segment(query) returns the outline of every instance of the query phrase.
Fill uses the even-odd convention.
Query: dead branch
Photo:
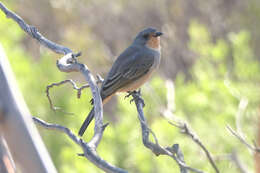
[[[260,147],[258,147],[256,143],[253,140],[253,145],[248,143],[246,140],[246,136],[241,127],[242,117],[246,110],[249,102],[247,98],[241,95],[236,89],[232,88],[228,79],[229,78],[225,79],[224,83],[228,89],[231,95],[239,101],[238,107],[237,110],[235,117],[236,130],[233,130],[230,125],[226,125],[227,130],[234,136],[243,144],[250,150],[256,153],[260,153]],[[242,173],[247,173],[247,172],[244,165],[239,159],[237,153],[232,153],[231,155],[231,159],[236,165],[240,171]]]
[[[198,173],[203,173],[203,172],[194,168],[190,167],[185,164],[183,155],[179,147],[178,148],[178,144],[173,145],[172,147],[168,147],[164,148],[159,145],[156,137],[153,133],[153,137],[155,138],[156,143],[151,142],[149,139],[149,135],[151,131],[148,126],[145,119],[143,111],[143,101],[140,97],[140,92],[134,92],[136,93],[132,93],[132,95],[136,105],[138,113],[138,117],[141,125],[142,133],[143,144],[153,152],[156,156],[163,155],[167,155],[172,158],[176,161],[180,169],[181,173],[186,173],[189,171],[187,170],[192,171]]]
[[[77,86],[75,82],[71,79],[66,79],[68,80],[64,80],[60,82],[54,83],[51,84],[46,87],[46,95],[48,99],[50,106],[50,108],[54,111],[60,110],[62,108],[56,107],[54,106],[50,96],[50,92],[49,94],[50,89],[54,87],[55,86],[59,86],[64,84],[69,83],[72,85],[73,89],[77,90],[77,98],[79,99],[81,97],[81,93],[83,89],[91,87],[88,85],[90,84],[86,84],[80,87]],[[102,83],[103,81],[103,80],[98,74],[97,76],[97,84]]]
[[[172,120],[170,121],[179,122],[179,123],[168,122],[172,125],[180,129],[182,133],[188,136],[196,143],[202,148],[215,171],[216,172],[218,173],[219,171],[210,153],[204,145],[195,134],[189,127],[187,123],[182,122],[182,120],[178,120],[176,116],[172,113],[174,111],[175,107],[174,102],[175,98],[174,85],[171,79],[166,81],[167,93],[167,106],[165,110],[163,111],[162,112],[165,118],[170,119]]]
[[[180,123],[176,124],[171,122],[168,122],[172,125],[179,128],[180,130],[181,128],[181,133],[182,133],[188,136],[196,143],[200,146],[205,153],[207,157],[210,162],[210,163],[214,169],[216,173],[219,173],[219,171],[210,153],[205,146],[200,140],[195,133],[191,131],[191,130],[186,123]]]
[[[249,144],[246,140],[245,141],[246,136],[242,130],[241,123],[242,116],[244,113],[248,105],[248,99],[242,96],[234,89],[230,87],[230,83],[228,79],[226,79],[225,82],[225,84],[229,91],[233,96],[234,97],[239,101],[238,107],[235,118],[236,118],[236,131],[232,129],[230,125],[227,125],[226,127],[229,132],[237,138],[237,139],[251,150],[255,152],[260,152],[260,148],[254,143],[254,145]]]
[[[94,148],[87,143],[82,140],[82,139],[78,137],[70,131],[71,130],[67,128],[57,124],[51,124],[44,121],[38,118],[34,117],[33,118],[34,122],[43,127],[47,129],[54,130],[64,133],[72,140],[82,148],[84,152],[85,157],[86,157],[98,167],[105,171],[105,172],[112,173],[126,173],[128,172],[120,168],[118,168],[110,164],[109,163],[98,156],[96,151],[95,148]],[[103,129],[104,130],[106,126],[104,126]]]
[[[248,148],[253,151],[256,152],[260,153],[260,147],[257,147],[256,144],[252,145],[247,142],[240,134],[231,128],[231,126],[227,125],[226,127],[232,135],[233,135],[243,144]]]
[[[0,2],[0,8],[5,14],[7,18],[11,18],[12,19],[27,33],[33,38],[39,41],[39,43],[48,48],[52,50],[57,53],[62,54],[67,54],[72,52],[70,49],[61,45],[59,45],[47,39],[39,33],[36,27],[29,25],[19,16],[13,12],[8,9]]]

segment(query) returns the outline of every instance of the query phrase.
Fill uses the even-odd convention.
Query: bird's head
[[[156,30],[157,29],[151,28],[147,28],[138,33],[133,43],[139,45],[145,46],[152,49],[159,50],[160,50],[160,37],[163,33]]]

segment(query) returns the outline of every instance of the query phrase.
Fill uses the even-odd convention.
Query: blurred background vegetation
[[[35,1],[27,0],[2,0],[5,5],[25,19],[28,23],[36,26],[47,38],[77,51],[82,51],[81,62],[86,63],[94,74],[100,74],[104,77],[116,56],[130,44],[138,31],[151,25],[166,33],[162,38],[162,60],[159,71],[143,88],[142,92],[146,105],[144,109],[149,125],[156,134],[160,143],[165,146],[179,143],[188,165],[209,172],[214,172],[205,155],[198,146],[182,134],[174,127],[168,124],[168,120],[183,120],[187,121],[213,155],[221,172],[235,173],[239,171],[235,164],[228,159],[227,155],[235,152],[249,171],[254,171],[257,164],[254,158],[254,154],[250,151],[225,129],[228,123],[234,128],[239,127],[244,133],[248,141],[256,140],[258,126],[260,94],[259,90],[260,74],[260,47],[260,0],[212,0],[208,1],[196,0],[160,0],[138,1],[116,0],[112,1],[100,0],[39,0]],[[74,115],[68,115],[61,112],[54,113],[50,108],[45,93],[46,85],[70,78],[84,85],[84,80],[78,73],[72,74],[65,74],[58,71],[54,63],[60,56],[53,53],[40,45],[21,30],[16,23],[8,19],[0,11],[0,42],[3,46],[11,63],[21,89],[32,114],[50,122],[57,123],[68,127],[76,133],[91,107],[89,101],[92,95],[88,89],[84,91],[81,99],[76,99],[76,92],[72,90],[70,86],[64,86],[51,90],[51,96],[55,105],[60,107],[65,111],[74,113]],[[111,101],[105,107],[105,122],[111,122],[106,130],[98,151],[103,158],[116,165],[136,173],[159,173],[178,172],[178,167],[172,159],[163,156],[155,157],[152,152],[143,146],[141,138],[141,131],[137,117],[136,107],[122,94]],[[59,172],[66,173],[81,173],[86,172],[97,173],[102,172],[83,157],[76,156],[83,151],[63,134],[38,128]],[[83,138],[88,141],[93,133],[93,123]]]

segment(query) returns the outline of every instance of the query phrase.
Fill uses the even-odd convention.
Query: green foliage
[[[181,75],[178,76],[176,82],[176,105],[177,109],[176,114],[188,120],[200,137],[202,141],[206,141],[207,148],[215,155],[222,153],[231,153],[234,149],[239,153],[239,157],[253,170],[253,165],[254,159],[245,147],[241,147],[241,144],[232,136],[228,133],[225,127],[228,123],[235,128],[236,115],[240,99],[244,98],[248,99],[249,103],[245,113],[242,117],[242,128],[249,138],[253,139],[255,134],[253,125],[248,126],[248,124],[254,124],[258,113],[259,99],[259,94],[258,89],[260,73],[258,71],[260,68],[258,60],[256,58],[250,45],[250,33],[247,31],[242,31],[235,33],[230,33],[230,41],[218,40],[214,44],[211,40],[211,37],[206,27],[196,21],[191,22],[189,31],[190,35],[190,47],[199,57],[191,71],[193,80],[186,83]],[[217,162],[222,173],[229,168],[229,172],[237,172],[233,165],[231,170],[225,160]],[[230,58],[231,53],[233,57],[233,64],[227,63]],[[210,170],[206,164],[204,170]]]

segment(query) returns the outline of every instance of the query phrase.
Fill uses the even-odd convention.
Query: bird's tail
[[[85,120],[80,129],[78,133],[80,137],[81,136],[82,136],[93,119],[95,114],[94,110],[94,106],[92,109]]]

